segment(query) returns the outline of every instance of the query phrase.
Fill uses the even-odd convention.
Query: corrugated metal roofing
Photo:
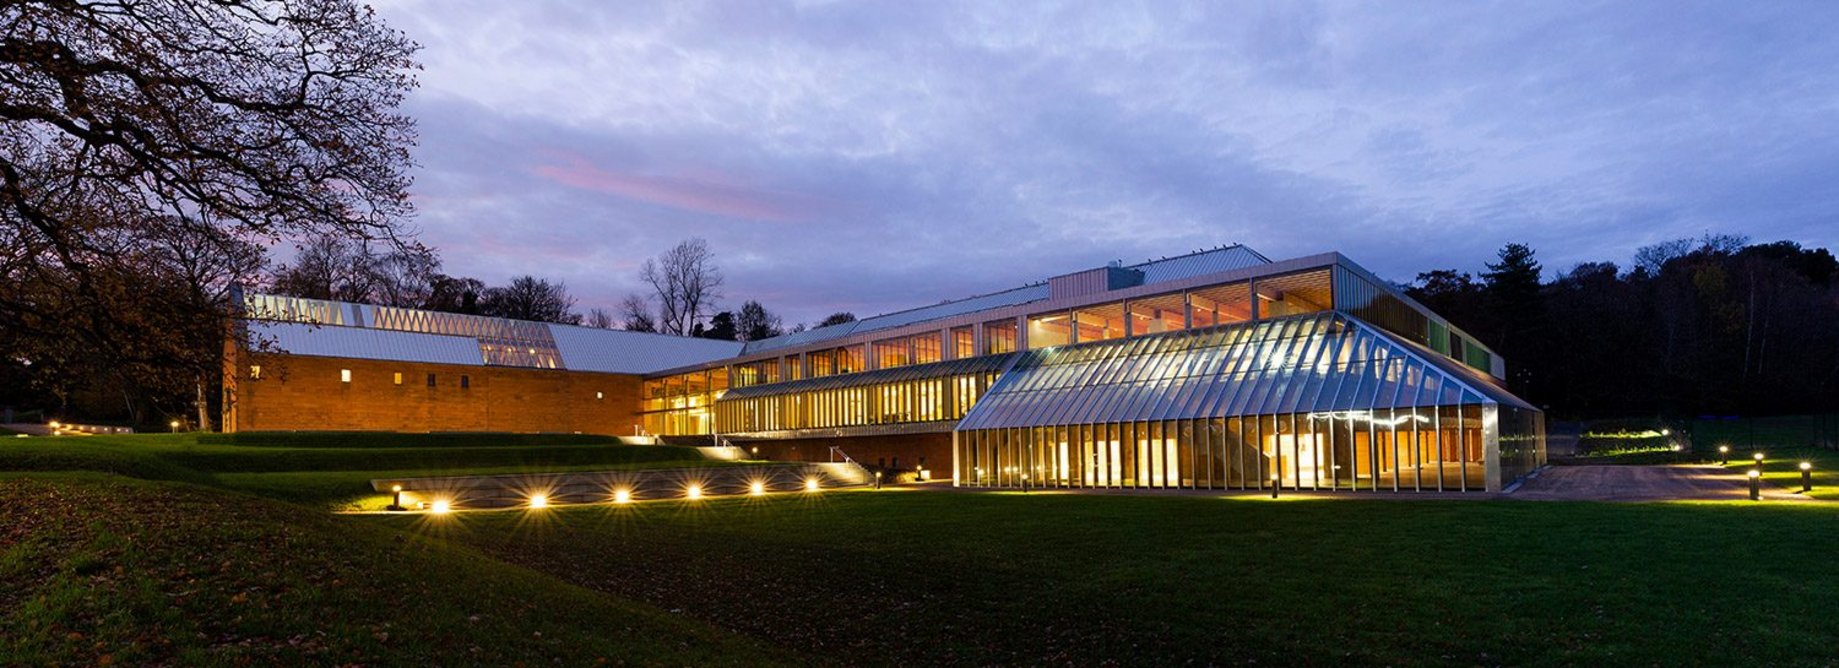
[[[269,345],[275,351],[298,355],[394,361],[483,366],[483,355],[476,339],[469,337],[431,334],[339,326],[318,326],[305,323],[254,321],[247,324],[253,346]]]
[[[749,354],[845,337],[856,333],[874,331],[1047,299],[1050,290],[1046,283],[1037,283],[1005,291],[865,318],[856,322],[748,342],[743,352]],[[1149,261],[1125,267],[1143,272],[1143,284],[1152,284],[1247,268],[1270,263],[1268,258],[1242,245],[1233,245],[1179,256]]]
[[[1141,270],[1144,274],[1143,284],[1151,284],[1247,268],[1272,263],[1269,259],[1253,250],[1242,245],[1234,245],[1131,265],[1127,268]]]
[[[716,403],[730,400],[776,396],[815,391],[868,386],[883,383],[936,378],[1000,371],[1019,353],[1008,353],[864,372],[819,377],[729,389]]]
[[[594,328],[567,325],[552,324],[548,327],[567,369],[608,373],[644,373],[730,358],[740,354],[743,345],[738,342]]]
[[[1435,360],[1440,356],[1423,351],[1345,314],[1329,311],[1316,314],[1030,351],[1017,361],[960,422],[959,430],[1111,423],[1250,415],[1372,410],[1488,401],[1532,408],[1508,392]]]

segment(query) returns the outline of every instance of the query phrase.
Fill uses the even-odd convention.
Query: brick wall
[[[575,432],[631,436],[639,424],[640,376],[501,367],[484,367],[247,353],[230,357],[223,425],[224,431],[402,431]],[[262,366],[261,379],[250,378],[251,364]],[[351,382],[341,382],[341,370],[350,370]],[[435,375],[434,387],[428,385],[429,373]]]

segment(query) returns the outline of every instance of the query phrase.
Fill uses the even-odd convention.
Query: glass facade
[[[1544,462],[1543,442],[1536,411],[1463,368],[1418,352],[1392,336],[1334,311],[1026,353],[959,425],[956,480],[970,486],[1259,488],[1477,491],[1495,488]],[[1514,423],[1495,438],[1515,438],[1517,444],[1491,463],[1488,422],[1501,419],[1503,410]]]
[[[719,367],[711,369],[645,380],[641,389],[641,407],[643,428],[649,435],[694,435],[709,434],[712,426],[711,408],[729,387],[729,369]]]
[[[1011,359],[1012,355],[988,356],[777,384],[730,391],[716,404],[714,428],[721,434],[740,434],[815,429],[827,429],[958,420],[971,410]]]
[[[984,338],[982,354],[991,355],[1011,353],[1017,350],[1017,327],[1015,319],[1004,319],[983,324]]]

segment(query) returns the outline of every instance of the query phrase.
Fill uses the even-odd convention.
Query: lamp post
[[[1752,501],[1760,500],[1760,478],[1761,472],[1757,469],[1751,469],[1748,473],[1750,483],[1749,496]]]
[[[1804,461],[1799,464],[1803,488],[1802,493],[1809,492],[1812,490],[1811,481],[1811,462]]]
[[[1728,465],[1730,447],[1727,445],[1720,445],[1718,449],[1721,457],[1720,464],[1723,465]]]

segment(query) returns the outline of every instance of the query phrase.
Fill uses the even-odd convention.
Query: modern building
[[[227,431],[352,429],[410,431],[555,431],[723,440],[770,459],[825,460],[844,455],[873,467],[923,471],[971,487],[1093,487],[1497,491],[1546,462],[1543,414],[1504,389],[1505,364],[1491,350],[1337,252],[1275,261],[1237,245],[1131,265],[1096,267],[1008,290],[761,340],[739,343],[250,294],[229,355],[224,424]]]

